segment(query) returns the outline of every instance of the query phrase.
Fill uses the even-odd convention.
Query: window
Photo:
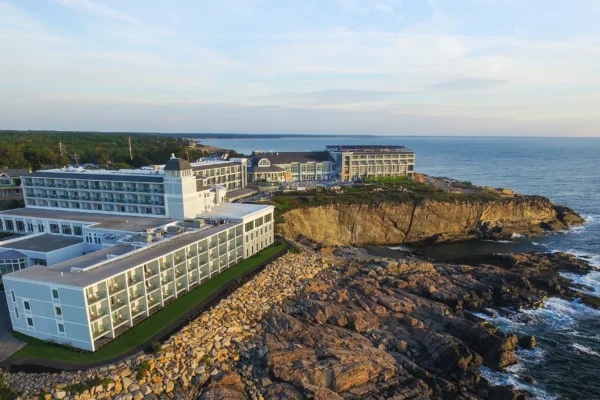
[[[59,294],[57,289],[52,289],[52,297],[55,299],[59,299]]]
[[[268,214],[264,216],[264,222],[267,223],[271,221],[272,219],[272,214]]]
[[[58,330],[60,333],[64,333],[65,332],[64,325],[62,324],[58,324]]]
[[[245,223],[245,230],[248,231],[253,229],[254,227],[254,222],[252,221]]]
[[[16,298],[15,294],[13,290],[11,290],[11,293],[12,301],[16,303]]]
[[[15,310],[15,314],[17,319],[19,318],[19,314],[18,309],[16,306],[14,309]]]
[[[27,319],[27,325],[31,327],[33,327],[34,326],[33,321],[33,319],[29,317]]]
[[[29,301],[24,301],[24,309],[27,310],[31,311],[30,306],[30,305]]]
[[[60,307],[55,307],[55,312],[56,316],[62,316],[62,311]]]

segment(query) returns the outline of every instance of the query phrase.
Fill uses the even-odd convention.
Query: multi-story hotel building
[[[414,173],[415,155],[413,151],[400,146],[355,145],[357,146],[327,146],[326,151],[302,152],[267,153],[255,151],[248,160],[248,182],[281,182],[328,180],[334,179],[344,181],[350,181],[372,177],[380,177],[403,176],[412,177]]]
[[[35,193],[42,187],[47,197],[29,197],[26,208],[0,212],[0,229],[25,235],[0,242],[0,270],[14,330],[44,340],[50,340],[93,351],[219,273],[272,244],[274,240],[273,206],[227,203],[227,184],[237,187],[245,185],[242,169],[232,171],[231,167],[240,167],[242,162],[214,164],[230,170],[201,173],[215,168],[194,169],[194,165],[173,157],[164,167],[150,172],[131,171],[114,173],[73,171],[36,172],[25,187]],[[143,214],[139,209],[112,210],[103,206],[119,206],[119,202],[70,199],[74,196],[93,196],[97,191],[100,195],[157,196],[153,201],[164,201],[164,212]],[[68,198],[57,205],[38,204],[38,200],[59,201],[49,197],[48,190],[63,190]],[[77,208],[89,203],[102,205],[102,209]],[[125,205],[140,207],[139,201]],[[33,185],[43,181],[44,186]]]
[[[172,158],[166,165],[145,169],[112,171],[104,170],[88,170],[81,168],[69,168],[38,171],[22,178],[22,187],[26,207],[31,208],[58,209],[111,214],[160,216],[181,218],[197,214],[199,209],[208,209],[206,203],[198,199],[197,206],[184,210],[189,215],[181,215],[182,197],[205,199],[209,197],[208,193],[213,187],[224,188],[231,192],[245,188],[247,184],[245,159],[235,159],[238,161],[210,161],[191,163],[180,159]]]
[[[335,162],[338,179],[342,181],[351,181],[357,179],[366,179],[370,177],[381,177],[404,176],[412,178],[414,173],[415,155],[413,151],[401,146],[357,145],[353,146],[327,146],[327,151]]]

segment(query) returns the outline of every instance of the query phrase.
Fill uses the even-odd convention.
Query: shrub
[[[152,343],[152,350],[154,354],[158,353],[162,350],[162,346],[161,342],[157,341],[156,341]]]
[[[295,246],[290,249],[290,253],[295,254],[300,254],[302,253],[302,249],[300,247],[296,246]]]
[[[6,383],[6,380],[4,375],[0,373],[0,399],[13,399],[18,397],[19,393],[16,391]]]
[[[144,360],[139,366],[137,371],[136,378],[138,381],[143,380],[146,375],[146,373],[150,371],[150,363],[148,360]]]

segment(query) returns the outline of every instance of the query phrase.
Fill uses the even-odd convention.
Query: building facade
[[[414,174],[415,158],[415,153],[403,146],[358,145],[356,146],[327,146],[327,151],[334,160],[336,164],[336,175],[340,181],[351,181],[359,179],[378,178],[400,176],[405,176],[412,178]]]
[[[371,178],[401,176],[414,177],[415,155],[413,151],[401,146],[389,146],[357,145],[355,146],[327,146],[326,151],[302,152],[268,153],[254,152],[248,160],[248,181],[253,183],[264,182],[278,183],[304,181],[327,181],[331,180],[352,181]]]
[[[19,200],[23,198],[21,186],[21,177],[27,175],[31,173],[31,169],[0,169],[0,201],[5,200]]]
[[[23,235],[0,242],[0,270],[14,330],[44,340],[50,340],[93,351],[185,294],[244,259],[253,255],[274,243],[274,207],[269,205],[237,204],[225,202],[228,184],[235,188],[243,186],[245,177],[241,161],[231,165],[215,164],[213,168],[194,169],[196,165],[172,157],[160,171],[106,174],[76,171],[33,174],[32,180],[24,184],[34,195],[38,189],[64,191],[70,204],[47,207],[39,204],[37,199],[51,201],[51,197],[29,197],[26,208],[0,212],[0,230],[18,233]],[[109,209],[95,210],[70,207],[74,203],[85,204],[86,200],[69,198],[76,193],[81,196],[96,192],[96,182],[100,194],[153,195],[164,201],[164,213],[153,214],[113,212]],[[103,206],[114,202],[99,202]]]
[[[142,215],[172,217],[177,218],[187,217],[198,210],[207,208],[206,200],[213,197],[208,192],[224,188],[231,191],[240,190],[246,188],[245,159],[234,161],[213,161],[192,163],[172,157],[166,164],[155,169],[121,170],[117,171],[99,170],[88,170],[81,168],[70,168],[38,171],[22,178],[22,188],[26,207],[128,215]],[[197,199],[198,204],[180,213],[182,205],[193,197]],[[179,163],[185,166],[185,172],[176,176],[172,168],[179,168]],[[185,192],[178,192],[181,186]]]
[[[316,181],[329,180],[335,178],[336,170],[336,166],[334,160],[329,156],[327,152],[292,152],[270,153],[263,153],[255,151],[248,160],[248,178],[249,182],[273,182],[278,183],[300,181]]]

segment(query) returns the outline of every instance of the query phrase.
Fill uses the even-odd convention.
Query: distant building
[[[337,175],[340,181],[350,181],[358,179],[365,179],[371,177],[382,177],[405,176],[412,178],[414,173],[415,157],[415,153],[403,146],[356,145],[352,146],[327,146],[327,151],[335,161]]]
[[[286,182],[331,180],[350,181],[372,177],[406,176],[412,178],[414,173],[415,155],[413,151],[401,146],[389,146],[358,145],[354,146],[327,146],[326,151],[300,152],[284,152],[274,153],[254,151],[248,161],[248,182],[272,182],[279,183]]]
[[[0,212],[0,230],[22,235],[0,241],[0,277],[4,286],[13,329],[27,335],[94,351],[175,300],[239,262],[257,253],[274,242],[274,206],[227,203],[228,199],[245,195],[246,178],[246,159],[195,163],[173,157],[163,166],[148,169],[111,171],[72,169],[40,171],[22,178],[27,207]]]
[[[249,159],[248,174],[249,182],[276,182],[309,181],[328,180],[335,177],[335,164],[332,158],[325,152],[290,152],[266,153],[254,151]]]
[[[27,175],[31,173],[31,169],[0,169],[0,201],[5,200],[18,200],[23,198],[21,186],[21,177]]]

